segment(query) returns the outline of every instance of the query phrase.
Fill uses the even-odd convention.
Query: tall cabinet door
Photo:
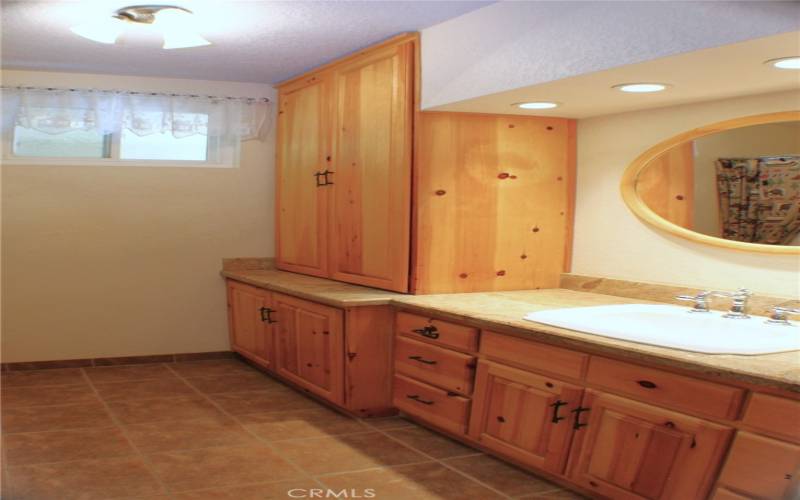
[[[265,367],[272,368],[273,354],[273,337],[271,311],[271,293],[236,282],[228,282],[228,299],[231,347],[235,351]]]
[[[489,448],[529,465],[556,473],[563,471],[569,451],[573,433],[571,411],[580,405],[583,389],[548,377],[488,362],[482,360],[478,366],[473,407],[469,430],[470,436]]]
[[[276,212],[277,238],[277,268],[314,275],[323,276],[328,275],[327,240],[327,203],[329,190],[325,184],[324,172],[330,169],[330,118],[331,99],[329,74],[320,74],[306,79],[281,90],[279,98],[277,153],[277,208]]]
[[[343,404],[344,394],[344,355],[343,312],[338,309],[279,294],[274,294],[273,302],[276,310],[276,322],[277,349],[276,358],[277,372],[291,381],[335,403]]]
[[[569,465],[572,480],[577,484],[602,496],[621,500],[634,499],[663,499],[686,500],[707,498],[711,484],[715,478],[733,430],[708,421],[588,389],[582,405],[589,413],[579,414],[580,425],[588,424],[576,432],[574,454]]]
[[[334,168],[329,228],[331,276],[335,279],[402,292],[407,291],[410,247],[410,202],[412,147],[412,127],[414,92],[414,42],[408,42],[369,52],[338,67],[335,71]]]

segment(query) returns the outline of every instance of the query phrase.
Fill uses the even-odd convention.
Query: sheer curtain
[[[168,133],[180,138],[201,134],[220,144],[237,144],[242,141],[254,139],[263,140],[269,132],[271,115],[271,103],[264,99],[222,97],[133,92],[110,90],[76,89],[2,88],[2,124],[4,133],[16,126],[32,129],[49,134],[60,134],[76,130],[97,131],[103,134],[118,134],[124,129],[141,136],[159,133]]]

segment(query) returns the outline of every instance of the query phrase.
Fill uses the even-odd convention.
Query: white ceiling
[[[543,115],[580,118],[658,107],[786,90],[800,90],[800,71],[777,69],[762,62],[775,58],[800,55],[800,31],[782,34],[653,60],[498,93],[429,108],[431,110],[530,115]],[[620,92],[610,87],[619,84],[634,82],[658,82],[672,85],[666,91],[649,94],[633,94]],[[558,108],[547,110],[522,110],[511,104],[528,101],[554,101],[562,104]],[[793,106],[800,109],[800,94]]]
[[[402,32],[417,31],[492,3],[487,1],[312,1],[183,0],[151,2],[182,6],[195,12],[200,34],[212,42],[212,46],[162,51],[159,40],[128,34],[123,37],[123,44],[107,45],[84,39],[72,33],[69,28],[91,18],[103,17],[124,6],[147,3],[135,0],[36,1],[2,0],[2,64],[5,68],[63,71],[269,83],[277,82]]]

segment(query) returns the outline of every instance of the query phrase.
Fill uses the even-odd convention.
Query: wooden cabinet
[[[280,375],[334,403],[342,404],[344,400],[344,373],[343,364],[344,352],[342,311],[316,303],[280,294],[274,294],[273,301],[278,319],[276,326],[276,370]]]
[[[738,432],[720,477],[722,487],[718,488],[715,498],[719,497],[723,499],[727,489],[749,498],[766,499],[783,499],[788,500],[800,497],[800,446],[746,432]]]
[[[573,433],[572,411],[580,406],[583,388],[540,375],[481,360],[478,367],[473,407],[470,421],[469,436],[483,445],[527,465],[555,473],[561,473],[566,463]]]
[[[617,499],[664,499],[685,500],[706,498],[719,468],[733,429],[707,421],[601,392],[587,390],[581,406],[586,410],[573,416],[573,426],[581,426],[576,433],[574,450],[570,466],[570,477],[578,485],[605,497]]]
[[[327,224],[329,191],[324,185],[325,177],[322,173],[330,169],[330,138],[331,88],[329,75],[322,74],[312,76],[281,90],[277,124],[277,167],[276,171],[277,199],[276,225],[277,229],[277,259],[283,269],[313,275],[328,276]]]
[[[252,359],[267,368],[272,368],[274,349],[273,344],[272,311],[271,294],[264,290],[238,283],[231,283],[228,288],[229,334],[232,349]]]
[[[414,43],[408,42],[375,50],[336,67],[334,73],[335,88],[334,153],[334,179],[331,187],[330,230],[331,276],[335,279],[397,291],[407,291],[409,258],[412,127],[414,104]]]

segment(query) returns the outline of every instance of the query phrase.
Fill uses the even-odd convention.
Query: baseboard
[[[97,367],[152,363],[166,363],[215,359],[225,359],[238,358],[237,354],[231,351],[217,351],[213,352],[187,353],[135,356],[79,359],[22,362],[0,363],[0,370],[5,371],[50,369],[61,368]]]

